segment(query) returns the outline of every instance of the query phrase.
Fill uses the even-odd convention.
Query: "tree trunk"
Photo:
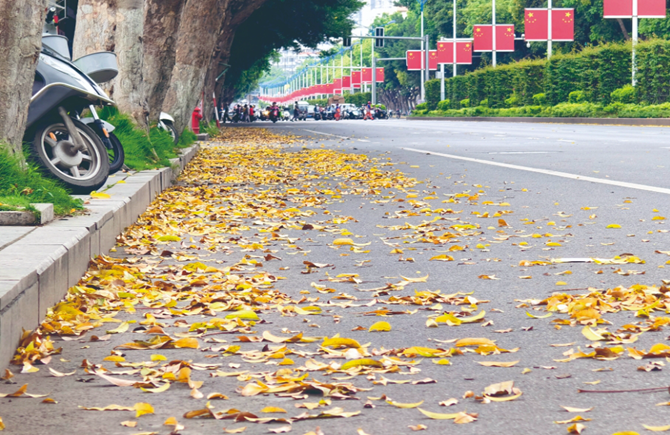
[[[0,0],[0,58],[0,115],[0,146],[4,146],[3,142],[9,145],[10,152],[22,158],[21,147],[30,99],[32,95],[32,84],[34,80],[34,73],[41,46],[41,37],[46,11],[46,0]]]
[[[116,16],[116,0],[79,0],[75,32],[73,44],[73,60],[91,53],[105,51],[115,52],[115,48]]]
[[[188,123],[191,113],[200,99],[205,78],[225,15],[225,10],[230,0],[187,0],[182,12],[180,29],[176,45],[175,64],[173,68],[169,87],[166,94],[162,109],[174,117],[177,130],[181,133]]]
[[[151,121],[157,121],[170,83],[173,69],[175,64],[175,52],[180,20],[185,0],[147,0],[144,21],[144,59],[143,72],[145,91],[147,95]]]
[[[144,0],[117,0],[115,44],[119,67],[119,74],[115,80],[113,97],[120,111],[131,115],[139,125],[146,126],[146,117],[149,113],[147,99],[144,89],[143,76],[144,4]]]
[[[630,40],[630,37],[628,32],[621,18],[617,18],[618,23],[626,41]]]

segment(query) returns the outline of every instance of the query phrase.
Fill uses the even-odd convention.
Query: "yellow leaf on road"
[[[136,418],[137,418],[143,415],[149,414],[153,414],[154,412],[153,406],[147,403],[140,402],[135,404],[134,409],[136,412]]]
[[[503,367],[505,368],[512,367],[517,364],[519,360],[515,361],[509,362],[493,362],[495,361],[487,362],[476,362],[479,364],[486,367]]]
[[[98,192],[94,191],[90,193],[91,198],[96,199],[109,199],[112,197],[109,194],[100,192]]]
[[[421,413],[432,419],[441,420],[445,420],[454,419],[460,414],[458,413],[446,414],[427,411],[420,408],[417,408]]]
[[[350,238],[338,238],[333,241],[333,245],[337,246],[354,245],[354,243],[352,239]]]
[[[404,403],[396,402],[392,400],[386,400],[386,404],[387,403],[396,407],[406,409],[416,408],[417,407],[424,403],[424,401],[423,400],[419,402],[413,403]]]
[[[670,425],[662,426],[651,426],[643,424],[642,425],[643,427],[648,430],[654,432],[664,432],[670,430]]]
[[[370,326],[369,331],[368,329],[369,332],[378,331],[387,332],[392,330],[391,325],[387,322],[383,321],[379,321]]]

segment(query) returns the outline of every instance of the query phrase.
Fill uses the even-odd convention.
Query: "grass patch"
[[[220,133],[220,128],[216,126],[216,121],[213,121],[208,123],[206,122],[201,122],[200,125],[200,130],[205,133],[206,133],[211,137],[209,138],[214,138],[218,136]]]
[[[194,132],[187,128],[182,133],[177,144],[178,149],[179,148],[185,148],[189,147],[194,143],[197,141],[197,137]]]
[[[105,107],[100,113],[100,117],[115,126],[114,134],[118,137],[123,146],[125,153],[125,165],[134,170],[144,170],[170,166],[169,159],[178,157],[171,136],[167,132],[154,127],[150,129],[149,135],[142,129],[137,126],[130,116],[120,113],[115,107]]]
[[[62,216],[83,208],[83,202],[79,199],[72,198],[62,183],[45,176],[34,166],[29,164],[24,170],[16,157],[10,155],[7,149],[0,145],[0,201],[5,209],[10,209],[14,210],[24,208],[37,212],[28,204],[33,203],[53,203],[55,214]]]

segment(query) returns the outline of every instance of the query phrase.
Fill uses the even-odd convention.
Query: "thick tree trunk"
[[[171,79],[173,69],[175,64],[176,44],[182,10],[186,0],[147,0],[144,21],[144,61],[143,72],[145,91],[147,95],[151,121],[156,121],[159,116]]]
[[[105,51],[115,52],[116,15],[117,4],[116,0],[79,0],[75,32],[73,44],[73,58],[76,59],[90,53]]]
[[[77,19],[73,48],[75,59],[88,54],[103,51],[111,51],[116,53],[118,62],[119,74],[113,81],[106,85],[111,97],[116,101],[120,111],[130,114],[140,125],[144,125],[148,111],[142,71],[143,57],[144,0],[79,0]]]
[[[166,94],[162,109],[174,117],[177,130],[181,133],[188,123],[191,113],[200,99],[206,75],[225,15],[227,6],[230,0],[188,0],[183,9],[179,34],[176,46],[175,64],[172,72],[170,84]]]
[[[41,46],[41,37],[46,11],[46,0],[0,0],[0,48],[0,105],[0,143],[5,142],[9,145],[10,152],[22,157],[21,146],[31,96],[35,68]]]
[[[146,125],[146,117],[149,113],[146,95],[144,91],[143,74],[144,7],[144,0],[117,0],[115,44],[119,67],[119,74],[115,81],[113,97],[121,112],[128,113],[141,125]]]

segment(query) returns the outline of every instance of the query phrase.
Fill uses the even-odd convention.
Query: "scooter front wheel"
[[[70,187],[74,193],[89,193],[100,188],[106,181],[109,174],[110,162],[107,151],[101,140],[92,129],[76,119],[71,119],[84,144],[84,148],[76,151],[74,141],[62,120],[54,118],[37,127],[32,143],[32,150],[37,163],[47,172]]]

